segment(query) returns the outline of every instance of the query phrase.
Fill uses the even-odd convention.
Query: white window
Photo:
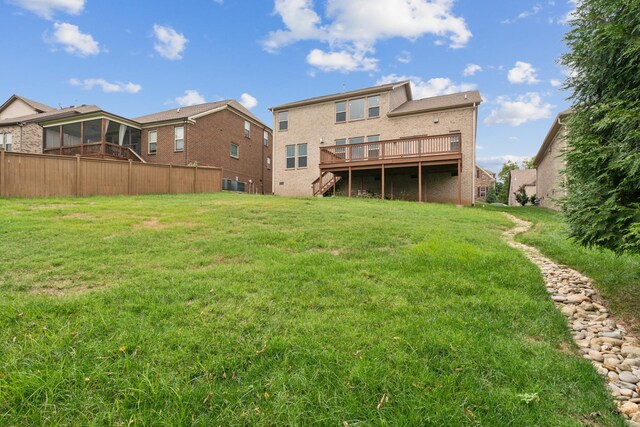
[[[176,127],[175,130],[175,151],[183,151],[184,149],[184,127]]]
[[[270,170],[271,170],[271,158],[269,157],[267,157],[267,169]]]
[[[295,167],[295,145],[287,145],[286,148],[286,168],[289,169],[294,169]]]
[[[486,197],[487,189],[487,187],[480,187],[479,190],[479,197],[484,198]]]
[[[363,98],[357,99],[349,100],[349,120],[353,120],[364,119],[365,115],[365,99]]]
[[[157,151],[157,131],[153,130],[155,131],[149,131],[148,134],[148,153],[151,154],[155,154]]]
[[[380,115],[380,97],[378,96],[373,96],[368,98],[368,117],[371,118],[379,117]]]
[[[304,144],[299,144],[298,147],[298,167],[301,168],[306,168],[307,166],[307,145],[306,143]]]
[[[230,156],[237,159],[239,158],[239,147],[237,144],[231,143],[230,146]]]
[[[288,128],[288,111],[278,112],[278,116],[279,128],[278,126],[279,131],[286,131]]]
[[[340,101],[335,104],[336,123],[346,122],[347,112],[346,114],[347,102],[345,101]]]
[[[365,157],[365,146],[357,146],[355,147],[351,147],[349,148],[350,152],[350,158],[353,159],[361,159]],[[349,138],[349,144],[360,144],[364,143],[365,139],[364,137],[356,137],[354,138]]]
[[[6,134],[0,134],[0,148],[4,150],[4,151],[11,152],[12,150],[12,139],[13,135],[8,133]]]
[[[376,142],[380,141],[380,135],[369,135],[371,136],[367,136],[367,142]]]
[[[269,146],[269,133],[265,130],[263,133],[263,142],[264,146]]]
[[[245,119],[244,126],[244,135],[246,138],[250,138],[250,122],[246,120]]]

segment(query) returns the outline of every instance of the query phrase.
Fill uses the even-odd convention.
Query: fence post
[[[132,193],[132,161],[130,158],[128,161],[128,195],[131,195]]]
[[[6,187],[5,180],[5,172],[7,167],[5,162],[6,158],[4,149],[0,151],[0,197],[4,196],[6,193],[5,185]]]
[[[194,173],[194,180],[193,189],[193,193],[196,193],[197,191],[197,179],[198,173],[197,175],[198,169],[197,163],[195,166]]]
[[[78,154],[76,157],[76,183],[75,181],[76,186],[75,190],[75,194],[77,197],[81,195],[80,188],[80,184],[81,158]]]
[[[168,185],[169,187],[168,194],[172,194],[172,164],[170,164],[169,167],[169,174]]]

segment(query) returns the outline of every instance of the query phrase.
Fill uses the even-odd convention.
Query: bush
[[[525,206],[529,201],[529,198],[526,192],[525,186],[523,185],[519,187],[518,191],[514,193],[516,200],[521,206]]]

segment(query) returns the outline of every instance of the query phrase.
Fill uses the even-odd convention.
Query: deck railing
[[[77,155],[90,157],[93,156],[108,156],[128,160],[143,162],[142,158],[129,147],[106,142],[96,142],[94,143],[48,148],[43,149],[43,154],[57,154],[71,156]]]
[[[461,134],[457,133],[434,136],[420,136],[400,139],[371,142],[357,144],[339,145],[321,148],[320,155],[320,164],[334,164],[409,158],[416,158],[440,154],[461,152]]]

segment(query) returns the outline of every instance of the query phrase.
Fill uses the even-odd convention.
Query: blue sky
[[[569,107],[568,94],[559,87],[567,73],[557,62],[565,48],[566,19],[575,7],[575,0],[536,1],[478,0],[191,0],[187,1],[73,0],[0,0],[0,12],[4,22],[0,29],[5,61],[0,69],[0,97],[5,99],[16,93],[53,106],[95,104],[115,114],[133,117],[182,105],[228,98],[238,99],[270,126],[272,122],[268,107],[309,97],[366,87],[398,79],[412,79],[415,98],[477,88],[483,96],[478,129],[478,163],[497,171],[504,159],[518,160],[535,154],[557,113]]]

